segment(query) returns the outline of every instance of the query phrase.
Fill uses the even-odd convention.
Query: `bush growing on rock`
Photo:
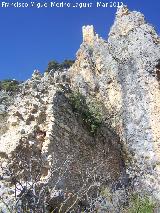
[[[68,69],[73,65],[74,61],[75,60],[69,60],[65,59],[62,63],[60,63],[55,60],[49,62],[48,65],[47,70],[46,68],[45,72],[50,72],[51,70],[55,70],[55,71],[59,69]]]
[[[81,118],[84,123],[87,127],[91,134],[95,135],[100,127],[102,123],[102,116],[98,109],[98,106],[94,103],[87,104],[85,97],[79,92],[72,92],[69,98],[69,101],[72,107],[74,112],[75,112],[78,117],[79,114]]]
[[[61,63],[61,67],[67,69],[71,67],[75,61],[73,60],[65,60]]]
[[[6,79],[8,80],[4,80],[0,81],[0,90],[3,90],[7,92],[14,92],[18,91],[19,87],[19,82],[15,80],[14,80]]]
[[[60,65],[57,61],[53,60],[54,61],[50,61],[48,64],[48,66],[45,72],[50,72],[52,70],[58,70],[60,67]]]

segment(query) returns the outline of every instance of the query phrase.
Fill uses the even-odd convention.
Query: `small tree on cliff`
[[[7,92],[14,92],[18,91],[19,87],[19,83],[20,84],[18,81],[9,79],[4,80],[0,81],[0,90],[3,90]]]
[[[58,70],[60,67],[60,65],[57,61],[53,60],[54,61],[50,61],[48,64],[48,66],[45,72],[50,72],[52,70]]]
[[[61,67],[67,69],[71,67],[75,61],[73,60],[65,60],[61,63]]]
[[[49,62],[48,65],[47,70],[46,68],[45,72],[50,72],[52,70],[57,71],[55,70],[62,69],[68,69],[72,66],[75,61],[73,60],[69,60],[65,59],[62,63],[60,63],[55,60]]]

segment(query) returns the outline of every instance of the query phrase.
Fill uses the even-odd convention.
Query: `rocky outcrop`
[[[108,41],[96,37],[92,34],[90,38],[85,39],[77,53],[77,60],[70,70],[71,84],[73,89],[78,89],[89,99],[95,98],[101,101],[104,109],[104,121],[112,126],[120,137],[123,142],[123,146],[128,153],[128,157],[131,156],[130,167],[128,164],[129,173],[137,177],[137,188],[143,189],[156,197],[160,200],[159,171],[159,167],[160,119],[160,110],[159,74],[159,66],[160,44],[159,38],[153,27],[146,23],[143,15],[138,12],[131,12],[125,7],[119,9],[116,15],[115,21],[110,31]]]
[[[70,96],[71,92],[68,87],[67,77],[64,72],[60,71],[47,74],[43,77],[38,71],[34,71],[31,79],[25,82],[21,92],[17,97],[14,104],[9,108],[8,131],[1,136],[0,142],[1,150],[0,148],[1,164],[4,171],[8,163],[16,175],[16,179],[29,182],[35,180],[41,184],[48,181],[52,183],[50,190],[54,187],[62,189],[64,192],[77,193],[84,186],[84,181],[90,177],[90,181],[93,182],[93,176],[97,177],[97,181],[104,183],[111,187],[115,181],[118,181],[120,177],[125,176],[125,167],[120,147],[119,137],[108,128],[102,127],[97,134],[93,136],[87,129],[80,117],[73,110],[70,100]],[[59,173],[55,172],[53,177],[52,171],[56,168],[65,169],[61,166],[65,163],[68,158],[70,163],[65,167],[66,173],[61,177]],[[8,184],[7,179],[10,181],[10,177],[7,178],[1,170],[2,181],[1,186],[6,189]],[[14,197],[14,189],[12,193],[5,190],[2,194],[3,198],[8,193]],[[56,182],[60,177],[60,183]],[[8,203],[9,200],[4,201]]]

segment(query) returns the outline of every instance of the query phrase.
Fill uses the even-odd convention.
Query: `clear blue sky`
[[[24,80],[30,77],[34,69],[39,69],[42,73],[47,66],[48,62],[53,59],[60,61],[67,59],[74,59],[77,51],[82,41],[82,36],[81,29],[83,25],[93,24],[97,33],[105,39],[113,22],[116,10],[115,8],[92,8],[86,9],[69,8],[65,9],[59,8],[58,9],[52,8],[43,8],[39,9],[33,8],[0,8],[0,79],[15,78],[15,79]],[[148,22],[155,26],[158,33],[160,32],[160,0],[121,0],[128,5],[129,9],[140,11],[144,14]],[[95,2],[98,0],[68,0],[64,0],[64,2]],[[103,0],[103,2],[109,2],[109,0]],[[25,0],[23,2],[29,2],[31,1]],[[11,3],[11,0],[7,1]],[[49,0],[45,2],[50,2]],[[1,4],[2,0],[0,0]],[[18,1],[22,2],[22,0]]]

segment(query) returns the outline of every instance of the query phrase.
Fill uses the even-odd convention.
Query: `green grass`
[[[155,204],[147,197],[142,197],[136,194],[137,195],[132,196],[132,198],[130,200],[129,205],[130,207],[128,208],[126,212],[129,213],[152,213],[154,212]]]

